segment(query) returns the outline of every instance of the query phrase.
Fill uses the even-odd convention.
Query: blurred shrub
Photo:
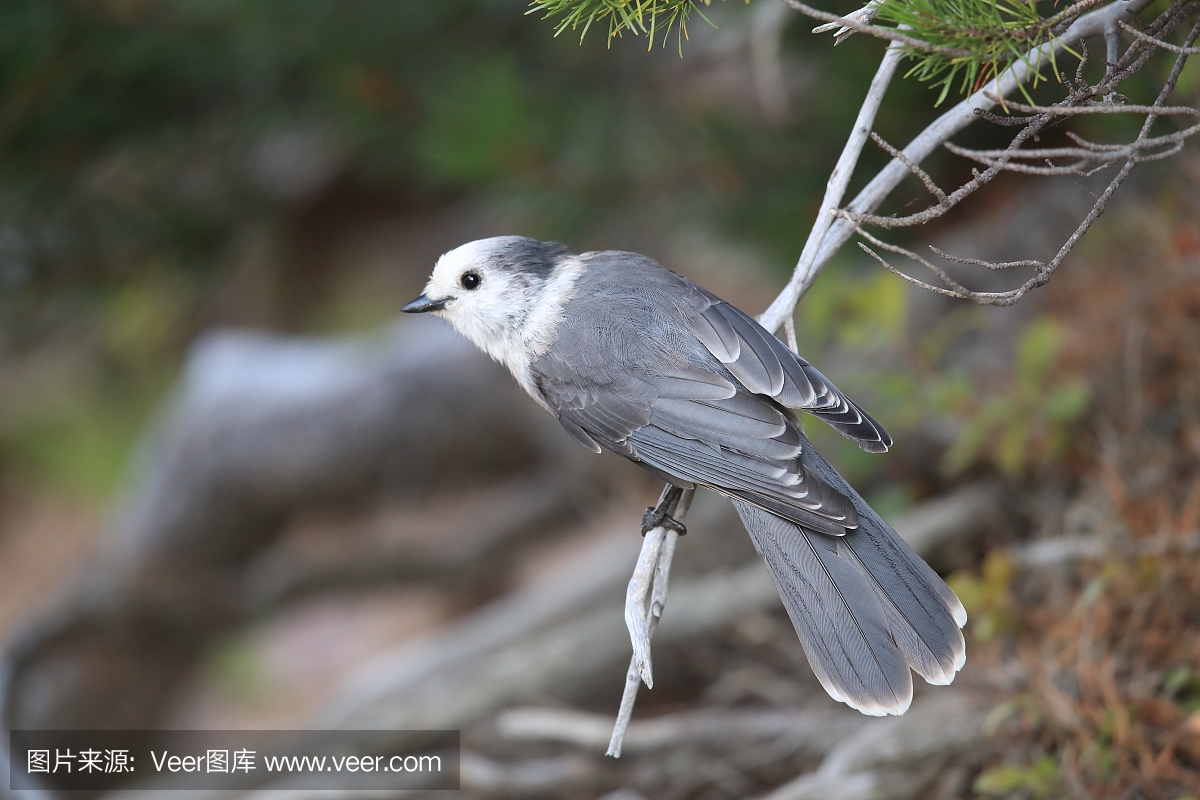
[[[887,272],[857,272],[842,264],[829,269],[805,296],[798,315],[801,352],[842,351],[855,368],[831,375],[902,441],[905,433],[924,428],[949,444],[940,464],[944,475],[953,478],[973,466],[992,467],[1017,480],[1062,458],[1075,425],[1089,406],[1090,391],[1085,381],[1067,367],[1064,358],[1064,324],[1052,318],[1036,318],[1021,330],[1009,368],[980,370],[954,349],[957,344],[987,330],[988,316],[977,307],[962,306],[949,310],[918,336],[913,336],[909,302],[913,291]],[[813,425],[808,432],[821,447],[830,448],[859,480],[880,467],[879,461]],[[992,347],[1003,347],[1003,339],[992,335]]]
[[[1011,477],[1020,477],[1029,467],[1043,465],[1062,455],[1071,425],[1087,408],[1089,393],[1087,385],[1077,377],[1060,375],[1055,371],[1062,344],[1062,325],[1043,318],[1032,323],[1021,334],[1009,388],[981,399],[963,390],[961,382],[951,378],[942,402],[949,410],[957,410],[966,421],[957,442],[944,455],[943,466],[950,474],[959,473],[976,460],[989,460]]]
[[[1051,757],[1043,757],[1027,768],[1010,765],[1001,765],[987,770],[976,779],[973,787],[975,791],[981,794],[994,797],[1008,797],[1017,796],[1041,799],[1055,796],[1059,788],[1060,778],[1058,766]]]
[[[995,550],[988,554],[977,576],[972,572],[956,573],[948,579],[948,583],[962,602],[971,622],[969,633],[977,642],[988,642],[998,634],[1012,630],[1015,622],[1011,585],[1016,571],[1010,559],[1003,550]]]

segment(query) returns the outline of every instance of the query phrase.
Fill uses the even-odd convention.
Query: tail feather
[[[945,681],[935,679],[936,675],[917,671],[931,683],[949,683],[965,662],[965,641],[961,631],[967,620],[967,614],[959,599],[937,574],[866,502],[842,476],[805,439],[803,463],[827,484],[851,499],[858,514],[860,536],[846,536],[847,543],[863,563],[864,568],[880,583],[880,590],[891,599],[896,612],[904,617],[916,636],[937,654]]]
[[[887,611],[869,577],[845,543],[845,537],[833,537],[810,531],[737,499],[733,502],[776,584],[815,674],[831,697],[872,716],[903,713],[911,702],[913,686],[908,661],[889,632]]]
[[[807,529],[740,500],[733,501],[755,545],[766,562],[818,679],[832,697],[870,715],[901,714],[908,708],[912,695],[911,668],[931,684],[949,684],[965,662],[965,642],[960,628],[967,621],[963,606],[939,576],[890,528],[806,441],[803,463],[829,485],[852,499],[859,516],[859,527],[836,538]]]

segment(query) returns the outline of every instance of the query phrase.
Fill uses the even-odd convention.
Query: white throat
[[[556,339],[558,327],[563,320],[566,306],[574,296],[576,282],[585,269],[583,262],[576,256],[565,256],[558,263],[549,280],[535,291],[531,289],[523,292],[521,298],[511,298],[529,310],[524,315],[511,318],[516,324],[502,325],[488,325],[479,318],[455,315],[451,307],[443,314],[466,337],[495,360],[507,367],[521,385],[535,400],[544,405],[533,382],[531,366],[536,359],[545,354]]]

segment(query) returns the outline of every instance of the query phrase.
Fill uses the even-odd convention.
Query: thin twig
[[[787,317],[784,322],[785,342],[793,352],[798,352],[798,345],[796,335],[795,322],[794,317]]]
[[[1056,35],[1059,33],[1055,29],[1064,25],[1068,25],[1082,14],[1108,2],[1108,0],[1081,0],[1066,9],[1065,9],[1057,15],[1047,20],[1045,24]]]
[[[797,303],[803,291],[812,281],[824,262],[818,259],[819,249],[830,228],[836,221],[835,214],[843,198],[888,86],[904,53],[902,44],[894,43],[888,47],[872,81],[845,146],[829,178],[824,197],[792,278],[768,309],[759,316],[759,322],[769,331],[776,332],[785,320],[792,317]]]
[[[894,158],[900,160],[915,175],[921,180],[929,192],[938,198],[939,204],[943,206],[949,206],[949,201],[943,190],[939,188],[928,173],[912,162],[901,152],[885,141],[873,131],[870,136],[874,142]]]
[[[885,228],[909,227],[926,223],[942,216],[966,197],[987,183],[1003,170],[1008,161],[1008,158],[1000,158],[983,172],[975,172],[972,180],[961,186],[949,195],[947,203],[934,205],[922,211],[910,215],[885,217],[872,214],[857,214],[850,210],[841,211],[839,215],[857,225],[869,224]],[[1021,146],[1040,131],[1048,121],[1046,117],[1032,117],[1026,118],[1025,128],[1016,135],[1009,145],[1008,151],[1018,152]]]
[[[1161,146],[1179,144],[1192,136],[1200,133],[1200,122],[1198,124],[1171,134],[1139,140],[1125,144],[1101,144],[1088,141],[1071,132],[1067,132],[1068,137],[1077,142],[1078,147],[1062,147],[1015,150],[973,150],[948,143],[944,146],[954,154],[977,160],[989,159],[1032,158],[1084,158],[1102,156],[1109,158],[1116,156],[1134,157],[1146,150]]]
[[[1142,163],[1164,159],[1180,151],[1188,139],[1200,133],[1200,124],[1172,134],[1135,141],[1124,145],[1101,145],[1073,137],[1079,140],[1082,146],[1023,150],[1015,154],[1010,154],[1005,151],[974,151],[947,143],[946,148],[956,154],[1005,171],[1037,175],[1091,174],[1122,159],[1132,159],[1138,163]],[[1036,158],[1046,160],[1051,166],[1036,166],[1008,160],[1011,158]],[[1077,159],[1073,164],[1066,166],[1056,166],[1052,164],[1052,159],[1071,158]],[[1147,152],[1159,147],[1169,147],[1158,152]]]
[[[1112,114],[1129,113],[1152,114],[1159,116],[1187,115],[1200,118],[1200,110],[1189,106],[1163,106],[1124,104],[1096,104],[1072,106],[1055,105],[1049,106],[1026,105],[1009,100],[1004,102],[1007,108],[1028,113],[1067,116],[1082,114]],[[1002,102],[1001,98],[991,93],[986,93],[989,99],[996,103]]]
[[[857,232],[879,247],[904,256],[929,269],[950,288],[942,288],[912,277],[901,271],[864,245],[859,245],[883,266],[906,281],[921,288],[934,293],[966,299],[981,304],[1001,306],[1012,305],[1033,289],[1045,284],[1077,242],[1103,211],[1112,195],[1128,175],[1136,161],[1127,162],[1097,201],[1092,210],[1050,262],[1032,264],[1037,267],[1037,274],[1015,289],[1003,292],[977,292],[967,289],[949,277],[945,271],[910,250],[881,241],[859,228]]]
[[[1168,43],[1142,32],[1123,22],[1118,22],[1118,25],[1128,33],[1141,40],[1168,51],[1184,55],[1200,55],[1200,47],[1182,47]]]
[[[924,266],[936,275],[949,289],[943,290],[923,284],[919,281],[902,273],[864,244],[860,243],[860,247],[890,271],[911,282],[937,291],[944,294],[966,298],[971,298],[972,292],[958,283],[941,268],[912,251],[897,245],[880,240],[859,227],[858,234],[873,244],[883,249],[906,257]]]
[[[1034,259],[1029,259],[1006,262],[989,262],[978,259],[952,255],[944,252],[930,244],[930,250],[939,256],[958,263],[979,266],[994,270],[1001,270],[1013,268],[1032,267],[1040,267],[1043,263]]]
[[[1138,145],[1138,140],[1132,143],[1120,145],[1109,145],[1091,142],[1068,130],[1065,134],[1082,147],[1097,153],[1123,153]],[[1158,137],[1153,137],[1142,140],[1142,144],[1148,144],[1148,146],[1157,146],[1165,144],[1174,144],[1185,140],[1196,133],[1200,133],[1200,123],[1192,127]]]

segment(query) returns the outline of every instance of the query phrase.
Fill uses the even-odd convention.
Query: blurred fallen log
[[[948,495],[925,502],[897,515],[890,521],[894,529],[916,552],[924,557],[952,540],[961,540],[979,532],[980,528],[994,522],[999,513],[1000,491],[996,485],[989,483],[979,483],[964,487]]]
[[[491,710],[502,688],[489,682],[494,676],[483,677],[484,684],[457,681],[470,679],[472,670],[512,667],[496,654],[567,620],[573,620],[607,594],[615,597],[637,556],[638,538],[617,535],[607,537],[539,581],[496,601],[431,636],[380,655],[346,677],[341,690],[320,718],[320,724],[330,727],[354,727],[365,723],[363,717],[398,727],[435,727]],[[627,531],[626,521],[619,520],[619,532]],[[613,625],[621,625],[619,611]],[[523,660],[518,655],[516,666],[521,668]]]
[[[817,771],[800,776],[765,796],[761,800],[887,800],[913,797],[932,782],[951,759],[971,751],[976,759],[983,739],[984,713],[971,705],[959,691],[943,690],[922,696],[904,716],[872,721],[833,746]]]
[[[251,613],[258,613],[284,605],[298,596],[349,586],[358,587],[401,580],[409,582],[464,582],[477,579],[502,576],[527,544],[576,520],[588,488],[576,486],[577,473],[548,474],[541,472],[471,489],[471,496],[438,505],[423,513],[404,503],[387,512],[385,521],[374,515],[364,524],[371,527],[385,525],[411,533],[401,541],[390,542],[368,530],[355,537],[353,527],[340,519],[326,526],[341,529],[321,531],[325,542],[315,553],[285,543],[269,548],[248,564],[243,582],[247,590],[246,601]]]
[[[561,574],[511,595],[459,621],[433,637],[377,659],[346,679],[343,691],[320,721],[332,727],[458,728],[510,704],[538,696],[570,696],[568,691],[610,680],[627,662],[628,635],[623,624],[622,590],[641,541],[630,535],[627,550],[618,530],[616,539],[579,555]],[[762,562],[755,558],[742,567],[699,577],[677,578],[669,610],[660,620],[655,641],[667,645],[713,634],[741,617],[778,607],[778,594]],[[897,520],[897,530],[922,548],[936,546],[953,530],[965,536],[978,531],[1000,499],[998,491],[969,487],[939,502],[934,512],[917,510]]]
[[[1038,540],[1019,547],[1011,548],[1009,554],[1015,564],[1026,567],[1039,568],[1050,568],[1068,565],[1081,560],[1100,558],[1106,551],[1105,541],[1095,536],[1063,536]]]
[[[902,512],[889,521],[904,540],[933,567],[944,574],[972,565],[993,543],[991,535],[1005,530],[1007,521],[1002,490],[996,483],[981,482],[965,486],[952,493],[926,502]]]
[[[618,596],[607,603],[585,603],[588,610],[544,628],[540,623],[493,642],[485,648],[470,644],[479,621],[467,619],[444,639],[410,651],[409,655],[383,666],[375,665],[345,681],[349,695],[322,723],[343,727],[456,728],[510,703],[541,694],[569,696],[568,689],[591,686],[624,667],[628,643]],[[678,584],[671,612],[661,620],[656,639],[661,643],[677,642],[708,633],[777,601],[776,590],[763,566],[755,563],[736,571]],[[386,691],[364,693],[352,688],[369,674],[388,675]],[[444,644],[466,652],[461,658],[441,659],[437,651]],[[632,561],[632,551],[624,568],[611,574],[618,588]],[[520,607],[533,604],[518,600]]]
[[[499,762],[473,752],[463,752],[461,762],[461,789],[499,796],[535,796],[543,794],[560,795],[582,784],[595,782],[599,771],[595,761],[579,754],[533,759],[512,763]]]
[[[150,727],[211,637],[264,608],[307,589],[363,577],[354,567],[324,576],[275,570],[274,581],[259,585],[268,551],[297,517],[312,510],[348,508],[380,495],[416,501],[464,485],[482,486],[496,475],[530,476],[559,487],[551,503],[473,519],[471,525],[497,528],[487,544],[463,560],[486,556],[533,529],[548,533],[577,511],[579,494],[596,483],[597,460],[584,461],[495,365],[437,323],[405,321],[376,341],[295,339],[226,331],[197,343],[172,400],[141,444],[125,501],[85,578],[55,605],[32,618],[4,654],[3,717],[8,728]],[[411,573],[412,564],[399,564],[399,578]]]

